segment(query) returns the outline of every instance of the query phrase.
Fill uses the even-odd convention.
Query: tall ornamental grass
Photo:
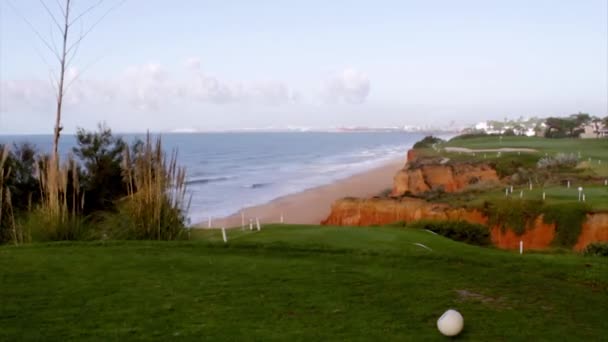
[[[190,203],[186,193],[186,169],[177,165],[177,151],[173,151],[169,157],[163,152],[161,139],[159,136],[154,142],[148,133],[145,142],[136,146],[131,150],[125,147],[122,167],[124,180],[127,185],[127,196],[119,206],[119,213],[118,218],[125,221],[115,223],[123,227],[124,238],[163,240],[175,240],[185,236],[186,216]]]

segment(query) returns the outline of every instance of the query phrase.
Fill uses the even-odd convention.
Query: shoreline
[[[331,210],[331,206],[336,200],[348,197],[370,197],[378,195],[386,189],[392,188],[394,175],[406,165],[406,156],[388,161],[377,167],[333,182],[329,184],[319,186],[295,193],[283,196],[266,203],[244,208],[233,214],[226,217],[216,219],[212,221],[212,228],[227,227],[241,227],[243,215],[247,227],[251,218],[255,224],[256,217],[262,223],[280,223],[282,215],[285,223],[292,224],[318,224],[328,216]],[[195,224],[195,228],[208,228],[207,223],[203,221]]]

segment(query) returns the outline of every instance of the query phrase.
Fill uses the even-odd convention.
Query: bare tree
[[[105,0],[99,0],[76,15],[72,15],[73,7],[73,0],[66,0],[63,5],[59,0],[55,0],[56,10],[54,11],[42,0],[38,0],[51,20],[54,27],[60,33],[60,49],[58,49],[52,34],[50,39],[43,36],[30,21],[21,14],[12,3],[8,0],[9,4],[18,15],[19,15],[56,59],[59,65],[58,75],[51,78],[52,85],[56,93],[56,104],[55,121],[53,135],[52,160],[57,168],[59,159],[58,148],[61,132],[63,128],[61,122],[64,98],[67,91],[76,78],[66,82],[66,73],[69,67],[77,53],[81,43],[92,30],[113,10],[127,1],[123,0],[110,7],[95,21],[87,29],[83,29],[83,18],[102,5]],[[81,30],[79,35],[74,39],[70,41],[69,37],[73,26],[79,23],[81,24]],[[60,11],[60,17],[55,12]]]

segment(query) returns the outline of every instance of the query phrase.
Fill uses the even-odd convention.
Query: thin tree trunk
[[[58,146],[60,137],[60,133],[62,129],[61,124],[61,119],[64,90],[65,69],[66,65],[67,46],[69,26],[69,20],[70,4],[71,0],[66,0],[66,5],[64,17],[64,22],[62,48],[62,52],[60,60],[60,75],[58,87],[56,115],[56,118],[54,130],[53,151],[53,167],[58,166],[59,157],[58,154]]]

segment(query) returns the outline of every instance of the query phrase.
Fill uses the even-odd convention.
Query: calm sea
[[[397,157],[405,157],[406,150],[423,135],[410,133],[205,133],[201,134],[163,134],[164,147],[168,151],[174,148],[179,149],[179,162],[187,167],[192,198],[190,217],[192,222],[204,221],[209,217],[223,217],[234,213],[244,207],[265,203],[279,197],[328,183],[375,167]],[[17,136],[0,136],[0,143],[27,141],[34,143],[41,151],[50,151],[51,135]],[[76,142],[74,136],[64,135],[59,149],[66,154]],[[122,135],[126,140],[131,141],[140,135]]]

